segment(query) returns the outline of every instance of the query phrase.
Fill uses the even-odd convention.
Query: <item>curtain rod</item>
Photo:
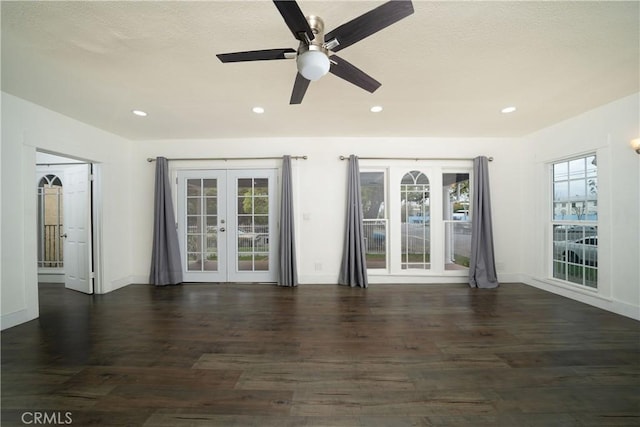
[[[48,166],[48,167],[52,166],[56,166],[75,165],[85,165],[90,163],[82,162],[67,162],[65,163],[36,163],[36,166]]]
[[[238,157],[224,158],[171,158],[166,160],[171,161],[221,161],[244,160],[273,160],[282,159],[282,157]],[[291,159],[301,159],[305,160],[309,157],[306,155],[301,156],[290,156]],[[147,158],[147,162],[152,162],[156,161],[156,158]]]
[[[361,160],[412,160],[416,161],[425,160],[441,161],[450,160],[457,160],[455,161],[463,160],[467,161],[468,160],[475,160],[472,158],[436,158],[414,157],[357,157]],[[338,158],[341,160],[348,160],[350,156],[344,156],[342,155]],[[488,157],[488,161],[492,161],[495,159],[492,157]]]

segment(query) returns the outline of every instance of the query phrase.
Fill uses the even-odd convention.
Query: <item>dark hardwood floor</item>
[[[132,285],[106,295],[89,296],[64,289],[61,285],[40,285],[41,318],[2,332],[2,426],[24,425],[38,415],[62,424],[84,426],[460,426],[640,426],[640,322],[519,284],[504,284],[497,290],[473,290],[464,285],[373,285],[367,290],[327,285],[304,285],[294,289],[263,285],[207,285],[156,288],[146,285]]]

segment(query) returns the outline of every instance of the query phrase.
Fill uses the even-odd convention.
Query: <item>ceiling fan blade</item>
[[[336,28],[325,35],[325,40],[328,44],[335,38],[340,44],[330,49],[336,52],[357,42],[381,30],[410,15],[414,12],[412,1],[398,0],[396,1],[390,1]]]
[[[311,28],[304,15],[298,5],[295,1],[278,1],[274,0],[274,4],[278,9],[295,38],[301,41],[313,40],[315,37]]]
[[[249,51],[220,54],[216,55],[222,63],[264,60],[269,60],[286,59],[285,53],[295,53],[296,51],[290,48],[283,48],[281,49],[273,49]]]
[[[382,84],[345,60],[333,54],[330,58],[330,72],[335,75],[359,87],[372,93],[380,87]]]
[[[309,85],[310,81],[305,78],[299,73],[296,76],[296,77],[291,97],[290,104],[301,104],[303,98]]]

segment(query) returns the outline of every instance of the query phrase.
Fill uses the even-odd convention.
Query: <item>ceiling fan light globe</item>
[[[298,71],[302,76],[308,80],[314,81],[319,79],[328,73],[330,66],[329,58],[323,52],[315,50],[310,50],[299,54],[296,60]]]

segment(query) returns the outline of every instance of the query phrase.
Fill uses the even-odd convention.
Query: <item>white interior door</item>
[[[65,168],[64,177],[63,208],[64,212],[63,237],[63,244],[65,280],[65,287],[74,290],[89,294],[93,293],[93,280],[91,272],[92,268],[91,213],[91,197],[90,164],[82,164]]]
[[[275,282],[277,278],[275,254],[277,246],[275,227],[275,170],[199,170],[178,172],[178,231],[184,271],[184,280],[188,282]]]

